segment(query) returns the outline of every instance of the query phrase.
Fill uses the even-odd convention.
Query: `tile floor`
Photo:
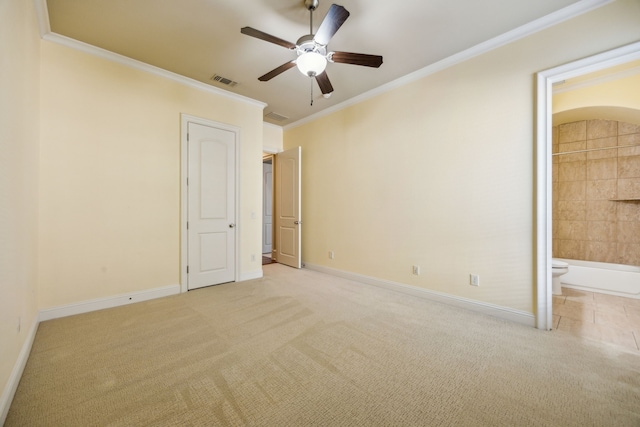
[[[640,352],[640,299],[627,298],[592,292],[583,291],[562,287],[563,296],[553,296],[553,319],[554,329],[565,331],[572,334],[609,343]]]

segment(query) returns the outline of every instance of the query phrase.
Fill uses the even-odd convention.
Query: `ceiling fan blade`
[[[330,61],[338,63],[344,63],[363,66],[373,67],[378,68],[383,62],[383,57],[378,55],[372,55],[355,53],[343,52],[332,52],[330,55]]]
[[[287,70],[296,66],[296,64],[294,61],[290,61],[280,66],[269,72],[258,78],[258,80],[263,81],[267,81],[273,78]]]
[[[326,46],[334,35],[343,24],[349,16],[350,14],[343,6],[332,4],[317,32],[314,37],[314,40],[318,43]]]
[[[317,82],[320,88],[322,93],[326,95],[332,93],[334,90],[328,77],[326,71],[319,75],[315,76]]]
[[[295,49],[296,45],[292,43],[250,27],[241,27],[241,33],[250,36],[269,42],[282,46],[289,49]]]

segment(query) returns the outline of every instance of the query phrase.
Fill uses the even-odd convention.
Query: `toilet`
[[[565,262],[556,259],[552,259],[552,291],[553,295],[562,295],[562,291],[560,277],[565,274],[569,272],[569,264]]]

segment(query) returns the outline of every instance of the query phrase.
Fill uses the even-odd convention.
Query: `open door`
[[[301,205],[301,146],[276,154],[275,159],[275,214],[275,256],[277,262],[296,268],[301,268],[301,234],[302,230]]]
[[[273,242],[273,213],[274,209],[273,202],[273,155],[269,155],[263,158],[263,237],[262,241],[263,245],[262,250],[262,255],[272,258]]]

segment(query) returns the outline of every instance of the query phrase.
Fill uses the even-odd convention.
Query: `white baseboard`
[[[77,303],[40,310],[39,315],[39,321],[44,321],[74,315],[103,309],[116,307],[157,298],[179,294],[181,290],[180,285],[170,285],[163,287],[113,296],[85,301]]]
[[[33,321],[26,339],[16,361],[13,369],[0,398],[0,425],[4,424],[11,404],[18,386],[31,351],[38,327],[40,322],[82,313],[120,306],[152,299],[178,294],[180,293],[180,285],[170,285],[165,287],[102,298],[41,310]]]
[[[305,268],[327,274],[387,289],[422,298],[469,310],[481,313],[502,319],[519,323],[529,326],[535,327],[535,316],[530,313],[497,305],[452,295],[400,283],[375,278],[345,271],[334,269],[327,267],[305,263]]]
[[[262,269],[259,270],[241,273],[239,277],[238,282],[246,281],[250,280],[259,279],[263,277],[263,273]]]
[[[39,324],[37,315],[33,320],[27,336],[10,375],[0,398],[0,425],[4,425],[7,416],[16,391],[23,373],[25,367],[29,357]]]

